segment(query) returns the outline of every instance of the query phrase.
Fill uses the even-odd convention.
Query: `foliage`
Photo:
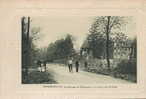
[[[131,44],[131,40],[129,39],[127,35],[121,32],[117,32],[112,35],[113,36],[112,39],[116,45],[115,46],[116,48],[120,48],[125,46],[129,46]]]
[[[37,40],[41,38],[39,38],[40,36],[40,31],[41,31],[40,27],[32,27],[30,33],[31,31],[31,35],[30,36],[32,37],[32,41],[36,41]]]
[[[104,37],[105,36],[107,35],[105,34],[107,30],[106,31],[107,25],[107,21],[108,21],[107,17],[109,16],[99,16],[101,17],[96,17],[95,20],[91,26],[90,30],[88,31],[91,33],[102,33]],[[118,32],[120,30],[121,26],[125,25],[126,21],[125,23],[125,18],[124,17],[116,16],[110,16],[109,29],[110,33],[112,33],[117,30]]]
[[[29,22],[28,19],[26,17],[22,17],[22,22],[21,20],[22,26],[22,32],[21,30],[22,34],[22,67],[24,67],[25,69],[26,65],[32,66],[34,65],[34,61],[38,58],[37,54],[38,56],[38,52],[39,52],[34,43],[34,41],[39,39],[40,29],[41,28],[37,27],[30,28],[28,24],[30,24],[30,20]]]
[[[67,35],[65,39],[60,39],[56,41],[53,43],[49,44],[48,48],[47,49],[47,60],[50,61],[58,59],[68,58],[66,57],[73,55],[74,51],[75,53],[73,46],[72,36],[71,35]]]
[[[129,81],[136,82],[137,80],[137,64],[136,59],[132,59],[128,60],[121,60],[120,64],[119,62],[116,68],[115,69],[114,68],[112,72],[114,77],[119,78],[121,78]]]
[[[117,73],[128,74],[136,74],[136,60],[122,60],[117,66],[115,69],[115,70]]]
[[[27,78],[28,78],[27,82],[25,79],[21,79],[23,80],[22,83],[25,84],[47,84],[45,83],[50,84],[52,84],[57,83],[57,82],[53,80],[53,77],[50,73],[46,72],[32,71],[34,72],[30,72]]]
[[[100,16],[102,17],[97,17],[91,26],[90,30],[89,31],[90,33],[87,38],[88,41],[90,46],[89,47],[93,52],[93,56],[97,58],[100,58],[102,56],[106,56],[107,52],[106,54],[107,40],[107,34],[106,36],[107,30],[108,16]],[[111,35],[109,35],[108,46],[108,51],[110,52],[108,57],[111,58],[112,58],[113,54],[112,56],[113,52],[113,43],[114,43],[112,38],[112,34],[115,30],[119,30],[118,29],[120,30],[121,25],[123,25],[124,24],[123,17],[112,16],[111,18],[110,16],[109,28],[108,33],[110,33]]]
[[[89,34],[87,39],[88,39],[89,44],[89,48],[91,49],[93,53],[93,57],[96,58],[101,58],[101,57],[105,58],[106,51],[105,53],[106,45],[106,38],[100,33],[91,33],[93,34]],[[109,58],[112,58],[113,50],[113,41],[111,40],[109,41],[109,45],[110,49],[109,47],[110,52],[111,52],[109,56],[111,57]]]

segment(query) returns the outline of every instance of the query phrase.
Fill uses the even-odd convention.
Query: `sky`
[[[32,19],[30,26],[31,29],[35,27],[39,27],[40,29],[39,37],[41,38],[36,41],[35,40],[35,45],[39,48],[47,47],[50,43],[62,38],[64,38],[67,34],[71,34],[74,38],[73,44],[74,42],[74,48],[77,50],[79,50],[80,47],[84,41],[86,37],[89,32],[89,29],[94,21],[95,17],[96,16],[48,16],[50,17],[46,16],[44,17],[31,17],[31,21]],[[134,19],[133,17],[129,19],[129,23],[124,27],[123,28],[123,32],[127,34],[130,37],[134,37],[136,34],[136,28],[135,17]]]

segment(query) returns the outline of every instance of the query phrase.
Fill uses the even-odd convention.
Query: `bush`
[[[46,72],[32,71],[34,72],[30,72],[27,78],[27,82],[26,79],[21,79],[24,81],[21,83],[28,84],[53,84],[57,83],[57,82],[53,80],[53,76],[50,74]]]
[[[136,81],[137,77],[137,70],[136,63],[136,59],[133,59],[129,60],[122,60],[118,65],[117,63],[117,67],[113,70],[113,73],[114,77],[120,78],[132,81],[132,82],[136,82],[137,80]]]
[[[117,73],[128,74],[136,74],[136,61],[134,60],[122,60],[117,66],[117,68],[115,68],[115,71],[119,72]]]

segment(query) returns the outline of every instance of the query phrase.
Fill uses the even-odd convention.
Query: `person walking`
[[[72,65],[73,62],[72,59],[69,59],[68,63],[69,71],[69,72],[73,72]]]
[[[77,59],[75,63],[76,71],[77,73],[79,69],[79,61]]]
[[[39,71],[42,72],[41,65],[41,61],[39,60],[38,59],[37,63]]]
[[[44,70],[46,73],[46,61],[43,62]]]
[[[85,61],[84,64],[85,69],[87,69],[88,65],[87,61]]]

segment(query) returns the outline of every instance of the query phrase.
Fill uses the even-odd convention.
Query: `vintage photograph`
[[[21,80],[22,84],[132,84],[137,83],[137,37],[136,17],[134,16],[65,16],[22,16],[20,21],[21,25],[21,35],[22,33],[21,42]]]

